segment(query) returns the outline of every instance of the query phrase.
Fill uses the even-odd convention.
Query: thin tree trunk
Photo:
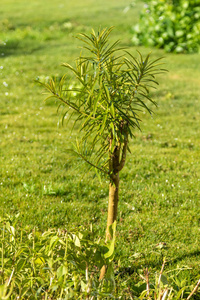
[[[109,196],[108,211],[107,222],[106,237],[106,241],[110,239],[109,226],[112,225],[117,218],[118,203],[119,197],[119,174],[118,172],[115,176],[114,174],[114,181],[110,183],[109,188]]]
[[[109,194],[108,213],[107,220],[106,237],[106,241],[111,239],[112,238],[110,235],[109,229],[110,225],[112,225],[117,218],[118,203],[119,197],[119,173],[118,173],[113,177],[115,178],[114,182],[111,182],[109,186]],[[99,280],[102,280],[106,274],[107,266],[105,265],[101,268]]]
[[[126,158],[126,153],[128,140],[126,138],[122,151],[121,160],[120,157],[120,145],[119,147],[115,147],[114,152],[111,154],[109,168],[111,181],[109,185],[109,194],[108,213],[107,220],[106,237],[106,241],[110,240],[112,238],[110,235],[109,229],[110,225],[112,225],[117,218],[118,205],[119,197],[119,173],[122,169],[124,166]],[[99,280],[103,279],[106,273],[107,266],[104,265],[101,269],[100,274]],[[110,150],[112,143],[112,138],[110,141]]]

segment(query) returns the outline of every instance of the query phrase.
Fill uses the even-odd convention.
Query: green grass
[[[72,62],[79,53],[79,41],[73,37],[79,32],[88,32],[93,28],[115,25],[113,40],[120,39],[122,45],[128,46],[133,53],[137,55],[136,49],[131,44],[131,27],[137,22],[142,2],[136,0],[136,6],[124,14],[123,9],[131,3],[127,1],[75,1],[67,3],[56,1],[32,1],[28,3],[23,0],[1,0],[0,37],[0,146],[1,165],[0,170],[0,215],[20,213],[21,223],[36,226],[42,231],[50,227],[64,227],[70,230],[93,223],[99,235],[103,237],[106,225],[108,194],[108,183],[104,179],[101,185],[92,172],[87,172],[83,163],[65,152],[78,135],[77,131],[71,132],[71,123],[65,127],[57,126],[60,117],[56,114],[57,104],[49,101],[45,103],[41,88],[35,84],[34,79],[54,75],[62,75],[66,70],[59,66],[63,62]],[[132,154],[128,155],[127,163],[121,175],[117,249],[116,260],[120,259],[121,268],[128,268],[139,271],[147,266],[151,269],[159,269],[164,255],[168,260],[168,267],[172,269],[177,267],[186,266],[192,269],[187,275],[194,283],[199,276],[200,254],[200,213],[199,198],[200,174],[199,155],[200,151],[199,136],[199,108],[200,88],[199,55],[183,55],[165,54],[161,50],[138,47],[139,51],[145,54],[153,50],[152,57],[165,56],[166,67],[170,72],[161,76],[159,89],[153,94],[159,106],[153,119],[146,114],[142,115],[143,121],[142,132],[135,132],[136,137],[131,143]],[[157,247],[163,243],[165,247]]]

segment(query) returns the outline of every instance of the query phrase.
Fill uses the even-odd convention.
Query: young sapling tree
[[[77,144],[76,153],[92,167],[97,171],[109,177],[109,197],[106,236],[107,241],[110,237],[109,228],[117,218],[117,213],[119,197],[119,187],[120,177],[119,175],[125,164],[130,141],[134,136],[134,131],[140,128],[140,111],[147,110],[151,115],[152,111],[148,103],[156,105],[155,101],[151,99],[149,89],[156,86],[157,82],[155,76],[165,71],[161,68],[160,57],[152,62],[148,54],[145,59],[138,51],[138,57],[136,58],[129,52],[125,48],[119,47],[119,41],[110,44],[109,40],[109,36],[113,28],[100,30],[97,34],[92,30],[91,35],[81,34],[77,37],[84,43],[83,50],[86,51],[86,55],[81,54],[76,60],[75,68],[66,62],[62,64],[71,72],[74,77],[72,81],[77,83],[74,88],[69,88],[71,82],[68,78],[68,74],[63,76],[59,83],[55,80],[51,79],[49,83],[42,83],[44,87],[48,90],[49,97],[55,97],[66,109],[63,118],[70,118],[73,116],[74,123],[79,124],[79,128],[83,132],[83,136]]]

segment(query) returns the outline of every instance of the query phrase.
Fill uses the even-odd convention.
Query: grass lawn
[[[137,55],[136,48],[131,45],[131,27],[137,22],[143,1],[135,1],[136,5],[125,13],[124,9],[131,3],[127,0],[95,1],[90,0],[60,1],[34,0],[28,2],[24,0],[1,0],[0,15],[0,164],[0,215],[20,213],[20,223],[36,226],[42,231],[50,227],[62,227],[72,230],[81,226],[87,227],[92,223],[99,236],[104,236],[107,214],[108,192],[108,183],[103,179],[101,185],[92,172],[85,172],[85,166],[80,160],[71,156],[65,151],[79,134],[76,129],[71,133],[72,122],[63,127],[59,125],[59,117],[56,112],[57,104],[52,101],[43,102],[42,88],[35,84],[34,79],[64,74],[65,69],[59,65],[63,62],[72,63],[79,53],[79,41],[73,37],[79,32],[89,33],[92,28],[116,26],[112,34],[113,40],[120,39],[122,46],[127,46],[132,53]],[[199,162],[200,144],[199,122],[200,118],[199,106],[200,94],[200,54],[186,55],[165,54],[162,50],[137,47],[141,53],[146,54],[152,51],[152,59],[163,55],[168,72],[160,77],[158,90],[153,92],[159,106],[153,118],[144,113],[143,117],[142,132],[135,132],[136,137],[131,143],[132,154],[128,155],[127,163],[121,174],[119,212],[117,229],[118,233],[116,259],[122,268],[141,271],[147,266],[151,269],[159,270],[164,256],[168,259],[167,268],[172,269],[184,267],[189,270],[182,272],[188,281],[196,282],[200,275],[200,166]]]

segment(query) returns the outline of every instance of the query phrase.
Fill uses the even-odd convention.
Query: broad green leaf
[[[24,258],[21,259],[17,262],[16,269],[17,272],[21,272],[20,271],[24,266],[26,262],[26,259],[22,259]]]
[[[161,281],[163,285],[168,285],[168,282],[167,277],[162,274],[161,277]]]
[[[187,287],[183,287],[183,289],[182,287],[174,297],[174,300],[182,299],[182,295],[184,291],[185,291]]]
[[[107,269],[106,275],[106,279],[109,280],[113,290],[115,287],[115,279],[114,274],[113,263],[110,263]]]
[[[67,274],[68,270],[68,269],[65,265],[61,265],[57,270],[57,275],[58,279],[66,274]]]
[[[45,259],[42,257],[36,257],[38,258],[34,261],[35,263],[36,264],[41,265],[45,264]]]
[[[109,251],[104,254],[104,256],[107,260],[107,258],[111,258],[112,257],[114,252],[115,242],[113,239],[110,243],[111,244],[107,247],[109,247]]]
[[[81,281],[81,290],[84,292],[86,292],[87,288],[87,284],[82,280]]]
[[[112,257],[114,253],[115,241],[116,226],[116,222],[115,220],[113,224],[109,226],[109,231],[111,238],[110,245],[108,245],[109,249],[108,252],[105,253],[104,256],[107,260],[107,258],[111,258]]]
[[[51,248],[53,244],[58,242],[59,241],[59,237],[57,236],[53,236],[50,241],[50,248]]]
[[[75,246],[80,248],[81,246],[80,239],[74,234],[72,234],[72,238],[75,245]]]

